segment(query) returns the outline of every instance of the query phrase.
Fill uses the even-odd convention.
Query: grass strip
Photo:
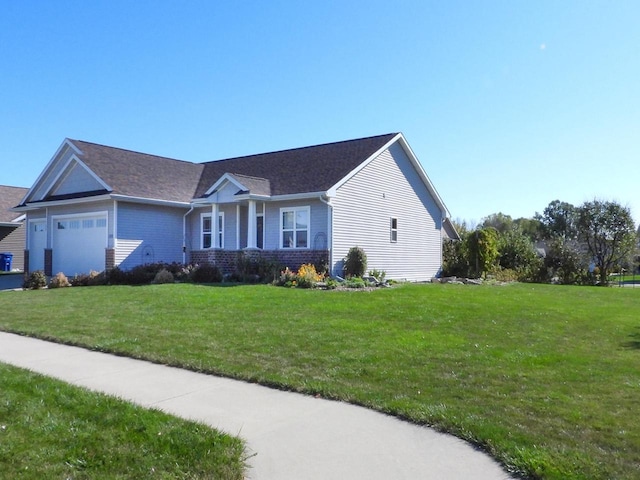
[[[244,479],[244,447],[241,440],[215,431],[204,425],[175,418],[156,410],[147,410],[105,395],[98,394],[11,366],[0,364],[0,477],[5,478],[40,479],[46,478],[77,479],[155,478],[166,479]]]

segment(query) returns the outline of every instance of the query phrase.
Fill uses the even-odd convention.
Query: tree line
[[[502,213],[496,213],[484,218],[476,228],[471,228],[463,221],[453,222],[462,240],[445,240],[443,251],[443,276],[454,276],[475,278],[493,276],[499,280],[512,280],[547,283],[606,285],[611,273],[620,271],[635,272],[640,266],[640,228],[636,229],[630,210],[614,202],[595,199],[577,206],[555,199],[540,213],[536,213],[534,217],[514,219]]]

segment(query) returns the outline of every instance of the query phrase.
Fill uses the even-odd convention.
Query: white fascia
[[[305,199],[313,199],[322,196],[330,199],[333,195],[328,194],[330,192],[323,191],[319,192],[308,192],[295,194],[275,195],[270,196],[250,194],[238,195],[236,200],[253,200],[267,202],[283,201]],[[216,199],[210,198],[204,198],[192,199],[191,204],[200,206],[209,204],[216,203]]]
[[[128,196],[119,194],[111,194],[106,196],[108,198],[120,201],[124,201],[134,203],[140,203],[154,205],[172,206],[173,207],[189,208],[191,206],[191,202],[182,202],[148,198]]]
[[[328,197],[333,196],[328,193],[330,192],[320,191],[322,192],[308,192],[295,194],[275,195],[267,198],[271,201],[282,201],[304,199],[309,199],[316,198],[320,196],[324,196]]]
[[[14,211],[19,211],[17,212],[36,210],[44,207],[61,206],[80,203],[86,203],[102,201],[109,200],[112,198],[108,193],[103,195],[88,197],[82,197],[70,199],[53,201],[49,201],[35,202],[29,203],[24,206],[11,209]]]

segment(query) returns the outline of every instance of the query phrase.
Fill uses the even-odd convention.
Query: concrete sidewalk
[[[246,440],[250,456],[247,477],[251,479],[385,479],[458,479],[495,480],[512,478],[492,459],[461,440],[360,407],[267,388],[253,384],[191,372],[179,369],[0,332],[0,361],[37,372],[97,391],[117,396],[143,406],[157,408],[177,416],[202,422]]]

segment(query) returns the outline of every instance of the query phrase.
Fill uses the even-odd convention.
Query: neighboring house
[[[442,263],[442,239],[447,236],[457,237],[444,204],[402,134],[386,135],[196,164],[66,138],[15,211],[26,213],[28,227],[26,258],[29,271],[43,269],[48,276],[61,271],[68,275],[119,266],[125,270],[141,264],[157,262],[214,263],[226,271],[232,270],[240,252],[277,260],[295,270],[301,263],[326,261],[334,275],[342,275],[343,259],[351,246],[361,246],[368,255],[368,267],[386,271],[389,279],[425,280],[439,274]]]
[[[0,185],[0,253],[10,253],[13,255],[12,262],[12,270],[23,270],[24,266],[25,230],[24,223],[25,215],[23,214],[9,210],[18,204],[28,192],[27,188]]]

